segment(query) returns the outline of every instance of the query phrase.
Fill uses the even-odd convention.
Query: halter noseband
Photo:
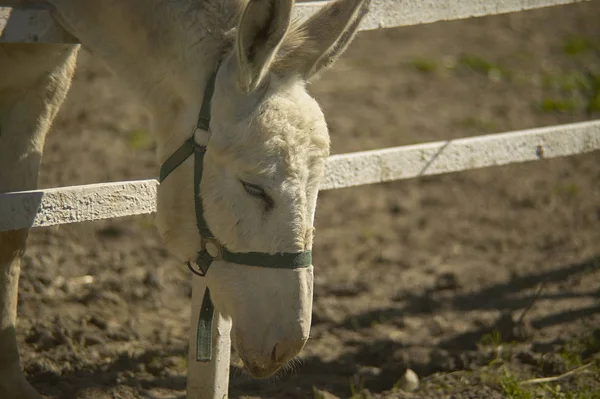
[[[188,267],[193,273],[200,276],[205,276],[210,266],[214,260],[221,260],[227,262],[250,266],[287,269],[292,269],[308,267],[312,264],[312,251],[307,251],[295,253],[280,253],[272,254],[260,252],[231,252],[212,234],[204,217],[202,200],[199,192],[203,169],[203,163],[206,147],[197,144],[193,134],[161,165],[159,182],[163,182],[167,176],[192,155],[194,155],[194,197],[196,220],[197,227],[201,237],[201,249],[198,253],[195,261],[188,261]],[[210,361],[212,357],[212,324],[214,313],[214,306],[211,300],[209,288],[207,286],[202,303],[197,330],[196,361]],[[211,75],[206,87],[196,129],[200,129],[208,132],[211,118],[211,100],[213,95],[217,71]]]

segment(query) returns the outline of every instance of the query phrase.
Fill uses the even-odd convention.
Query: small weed
[[[425,74],[430,74],[436,71],[439,66],[435,60],[422,57],[414,58],[409,64],[419,72]]]
[[[582,83],[585,78],[581,72],[577,71],[572,71],[568,72],[555,74],[546,74],[542,76],[542,84],[544,88],[551,89],[556,89],[569,92],[574,90],[578,90],[582,85]]]
[[[163,358],[159,356],[154,356],[146,363],[146,367],[147,371],[154,375],[158,374],[159,373],[165,369],[165,365],[163,361]]]
[[[350,399],[369,399],[368,391],[365,391],[365,382],[363,378],[359,376],[360,377],[356,377],[351,381],[350,386],[351,395]]]
[[[516,342],[504,340],[500,332],[496,329],[493,329],[490,333],[484,334],[478,342],[478,346],[491,350],[490,354],[493,354],[493,358],[491,358],[488,364],[490,366],[502,365],[506,361],[510,361],[514,353]]]
[[[583,364],[580,353],[579,353],[573,351],[565,350],[560,353],[560,355],[567,369],[569,369],[581,366]]]
[[[187,356],[183,355],[181,356],[174,356],[169,359],[169,364],[176,372],[180,372],[184,373],[187,371],[188,365],[188,361]]]
[[[519,381],[510,375],[506,375],[500,379],[500,384],[508,398],[511,399],[533,399],[533,394],[528,390],[519,385]]]
[[[592,335],[577,338],[570,341],[565,344],[560,353],[560,355],[564,362],[567,369],[579,367],[587,362],[592,353],[596,353],[600,351],[600,340]]]
[[[553,98],[547,97],[542,100],[541,107],[543,111],[548,112],[572,112],[577,108],[576,104],[573,100]]]
[[[598,48],[598,43],[591,39],[586,37],[573,36],[566,39],[563,48],[564,53],[568,55],[573,56],[589,52],[593,50]]]
[[[553,95],[543,99],[541,103],[541,110],[548,112],[563,112],[584,111],[589,114],[600,112],[600,71],[589,71],[585,72],[577,71],[572,71],[553,75],[545,75],[542,79],[543,87],[553,92]]]
[[[586,78],[583,83],[583,89],[586,93],[587,102],[586,111],[589,113],[600,112],[600,71],[594,71],[586,75]]]
[[[499,331],[495,329],[489,333],[483,335],[479,341],[480,346],[488,346],[497,347],[501,345],[502,343],[502,339],[500,331]]]
[[[130,148],[136,150],[142,150],[149,149],[153,148],[154,143],[150,135],[146,130],[142,129],[135,129],[128,134],[129,138],[128,143]]]
[[[506,70],[502,67],[487,60],[481,57],[472,55],[464,55],[459,58],[458,62],[458,66],[471,71],[482,74],[486,75],[489,79],[495,81],[499,81],[508,74]]]
[[[574,198],[578,197],[581,193],[582,189],[581,186],[575,183],[569,183],[569,184],[557,186],[554,190],[556,194],[562,195],[568,198]]]

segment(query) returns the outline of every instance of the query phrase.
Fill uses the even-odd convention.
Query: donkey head
[[[312,249],[313,223],[319,186],[323,179],[324,165],[329,152],[329,135],[323,114],[318,104],[306,91],[306,84],[319,72],[333,63],[347,47],[367,10],[368,0],[339,0],[327,5],[303,23],[291,22],[294,0],[249,0],[240,20],[233,49],[221,62],[212,99],[210,130],[204,163],[200,192],[204,208],[204,217],[214,236],[230,251],[274,253],[308,251]],[[232,344],[254,377],[267,377],[296,355],[308,339],[312,312],[313,267],[288,270],[249,266],[216,260],[211,266],[206,277],[215,307],[224,315],[232,319]]]

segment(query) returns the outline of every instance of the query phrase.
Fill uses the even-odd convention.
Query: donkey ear
[[[301,74],[306,81],[323,69],[331,66],[345,50],[358,30],[359,25],[368,10],[370,0],[336,0],[324,6],[303,23],[294,27],[286,37],[282,46],[280,61],[278,66],[282,69],[291,69]]]
[[[290,25],[294,0],[250,0],[243,13],[237,32],[236,48],[238,67],[238,75],[240,87],[244,92],[250,92],[260,85],[272,62],[275,54],[281,43]]]

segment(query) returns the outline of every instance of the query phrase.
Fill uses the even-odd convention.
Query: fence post
[[[192,296],[189,339],[187,385],[187,399],[223,399],[228,397],[231,343],[230,339],[231,321],[225,318],[216,311],[214,317],[212,337],[213,343],[212,361],[207,363],[195,361],[196,345],[196,327],[198,322],[201,305],[206,286],[205,278],[193,274],[192,279]]]

